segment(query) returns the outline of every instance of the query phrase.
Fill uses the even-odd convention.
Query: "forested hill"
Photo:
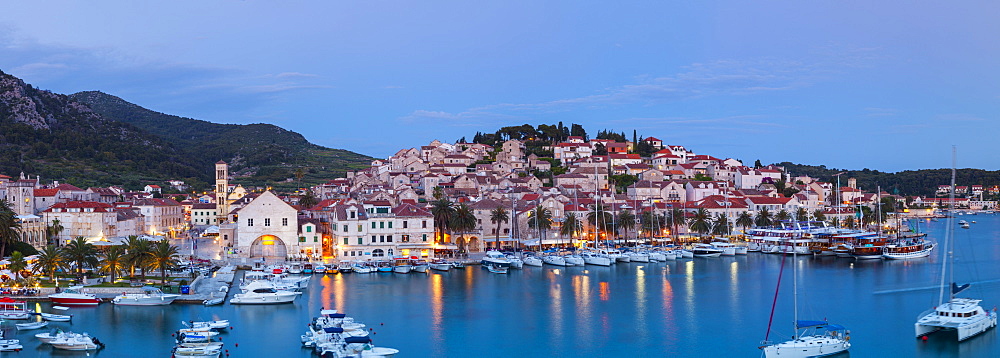
[[[21,172],[31,175],[41,175],[43,181],[62,180],[78,186],[123,185],[130,189],[140,189],[144,184],[157,183],[170,179],[184,180],[202,188],[213,179],[214,163],[219,160],[230,162],[237,182],[252,185],[265,185],[288,188],[317,184],[342,175],[344,171],[362,168],[370,164],[370,157],[344,150],[332,149],[312,144],[299,134],[269,124],[235,125],[218,124],[154,112],[110,95],[98,92],[83,92],[69,96],[38,89],[13,76],[0,72],[0,174],[15,176]]]
[[[950,183],[951,169],[936,169],[910,170],[891,173],[868,169],[856,170],[849,170],[824,167],[783,162],[774,165],[782,166],[793,176],[805,175],[825,181],[836,183],[835,173],[846,172],[841,177],[841,186],[847,186],[847,178],[856,178],[860,187],[867,191],[874,191],[877,186],[881,186],[883,190],[893,194],[933,196],[938,185],[946,185]],[[988,187],[995,185],[1000,185],[1000,171],[993,171],[966,168],[956,170],[956,185],[962,186],[981,185]]]
[[[274,186],[294,186],[303,184],[281,182],[289,178],[297,178],[296,174],[303,175],[301,182],[305,184],[316,184],[334,178],[343,176],[344,171],[366,168],[373,158],[345,150],[327,148],[310,143],[301,134],[269,124],[255,124],[243,125],[215,123],[156,112],[128,102],[118,97],[97,91],[87,91],[74,94],[70,97],[87,104],[96,112],[109,119],[127,123],[146,130],[176,145],[201,166],[209,166],[221,159],[230,163],[232,173],[237,176],[236,182],[259,184],[264,183]]]

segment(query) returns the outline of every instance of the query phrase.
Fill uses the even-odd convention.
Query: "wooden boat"
[[[40,321],[42,322],[19,323],[16,324],[17,329],[20,330],[26,330],[39,329],[44,327],[48,325],[48,322],[44,321]]]

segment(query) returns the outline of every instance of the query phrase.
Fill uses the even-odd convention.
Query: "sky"
[[[40,88],[62,93],[97,89],[159,112],[223,123],[272,123],[300,133],[316,144],[381,157],[437,139],[452,142],[507,125],[581,123],[591,135],[603,129],[655,137],[698,153],[767,163],[784,161],[851,169],[871,168],[886,171],[950,167],[950,146],[958,146],[958,166],[1000,170],[1000,156],[993,155],[1000,130],[1000,42],[994,39],[1000,32],[1000,2],[826,1],[384,1],[172,1],[168,2],[94,1],[10,2],[0,12],[0,69]]]

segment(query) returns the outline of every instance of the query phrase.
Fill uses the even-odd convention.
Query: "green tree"
[[[755,224],[752,216],[749,211],[745,211],[740,213],[736,220],[735,225],[742,227],[744,232],[751,226]]]
[[[640,226],[641,230],[651,237],[655,236],[661,228],[665,227],[664,217],[657,215],[653,210],[642,212],[639,216]]]
[[[299,199],[299,205],[305,208],[311,208],[319,203],[318,199],[312,191],[307,189]]]
[[[153,269],[159,270],[161,279],[161,284],[165,284],[166,280],[166,271],[175,268],[177,265],[177,261],[175,257],[179,252],[178,248],[165,240],[155,242],[152,247],[150,262],[150,267]]]
[[[671,224],[674,241],[676,241],[679,236],[679,230],[681,225],[685,225],[686,221],[686,215],[685,211],[679,208],[673,207],[669,212],[668,219]]]
[[[431,210],[437,230],[439,234],[436,243],[443,243],[446,230],[449,230],[452,217],[454,216],[455,210],[454,204],[446,198],[442,197],[432,203],[432,207]]]
[[[695,213],[688,221],[688,225],[690,229],[702,235],[710,232],[710,221],[711,219],[708,212],[703,208],[699,208]]]
[[[826,217],[822,209],[816,209],[813,213],[812,215],[814,220],[819,221],[825,221]]]
[[[83,274],[84,267],[93,267],[97,266],[97,250],[95,246],[87,241],[84,237],[77,237],[70,241],[63,249],[67,260],[75,264],[77,274],[82,280]]]
[[[581,224],[577,218],[575,213],[567,212],[565,215],[562,225],[560,229],[560,235],[564,237],[569,237],[572,244],[572,241],[580,230],[581,232]]]
[[[541,206],[538,206],[530,212],[530,216],[528,220],[528,224],[530,228],[540,231],[540,245],[546,234],[547,230],[551,229],[552,217],[551,213],[548,209]]]
[[[601,205],[596,205],[593,210],[589,211],[587,215],[587,220],[595,229],[595,246],[597,240],[601,240],[597,234],[601,232],[605,232],[612,227],[613,220],[612,215],[605,211]]]
[[[771,226],[773,223],[772,219],[771,214],[766,208],[761,208],[758,212],[756,216],[755,221],[756,226],[760,227],[764,227]]]
[[[9,259],[8,269],[15,275],[14,279],[19,280],[22,276],[23,271],[27,268],[28,264],[23,254],[19,251],[13,251]]]
[[[731,223],[729,219],[724,215],[722,213],[718,213],[712,220],[712,233],[715,235],[726,235],[730,234],[731,230]]]
[[[782,209],[775,215],[775,219],[779,222],[784,221],[790,220],[790,216],[789,212],[784,209]]]
[[[116,245],[107,248],[104,252],[98,268],[98,272],[110,275],[110,282],[115,283],[117,276],[122,270],[126,261],[126,251],[125,247]]]
[[[845,226],[849,228],[855,228],[856,224],[856,220],[855,220],[854,216],[848,216],[843,221]]]
[[[127,252],[124,261],[128,267],[130,272],[130,276],[135,277],[135,269],[139,269],[141,274],[142,279],[146,279],[146,271],[149,266],[149,262],[151,255],[152,246],[149,240],[135,236],[129,236],[124,243]]]
[[[46,226],[46,241],[47,245],[58,245],[58,236],[65,228],[61,224],[60,220],[54,219],[51,225]]]
[[[501,206],[499,206],[491,210],[490,217],[491,222],[495,225],[495,249],[499,251],[501,246],[499,238],[501,229],[501,223],[508,223],[510,218],[509,214],[507,210]]]
[[[808,211],[804,208],[802,207],[798,207],[795,212],[795,216],[796,220],[801,221],[808,221],[809,219],[809,215]]]
[[[0,254],[6,255],[8,246],[20,240],[20,232],[19,234],[20,223],[15,212],[13,211],[11,203],[5,199],[0,199]]]
[[[55,283],[55,270],[67,270],[67,262],[61,250],[54,245],[48,245],[38,253],[34,266],[32,267],[32,271],[38,273],[44,273],[49,275],[50,280]]]
[[[628,210],[622,209],[618,214],[618,219],[616,223],[617,227],[622,233],[626,240],[628,240],[628,233],[634,229],[636,225],[636,217],[632,212]]]
[[[477,220],[471,208],[464,203],[462,203],[454,209],[454,213],[450,219],[448,226],[459,233],[461,238],[460,242],[465,243],[464,234],[475,229],[477,224]],[[465,250],[469,249],[463,247]]]

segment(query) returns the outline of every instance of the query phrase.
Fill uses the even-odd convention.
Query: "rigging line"
[[[971,232],[967,230],[966,233],[967,239],[966,241],[970,243],[964,249],[969,251],[968,255],[970,259],[969,261],[971,265],[972,269],[972,277],[978,281],[980,277],[975,257],[975,249],[973,245],[971,245]],[[983,292],[981,287],[978,284],[976,287],[976,291],[979,292],[979,296],[983,298]],[[966,268],[968,272],[968,265]]]
[[[785,259],[788,253],[782,253],[782,259],[781,264],[779,270],[778,282],[777,283],[773,300],[766,333],[765,337],[765,341],[767,341],[771,332],[771,329],[777,301],[780,288],[780,285],[783,274],[783,268],[785,263]]]

